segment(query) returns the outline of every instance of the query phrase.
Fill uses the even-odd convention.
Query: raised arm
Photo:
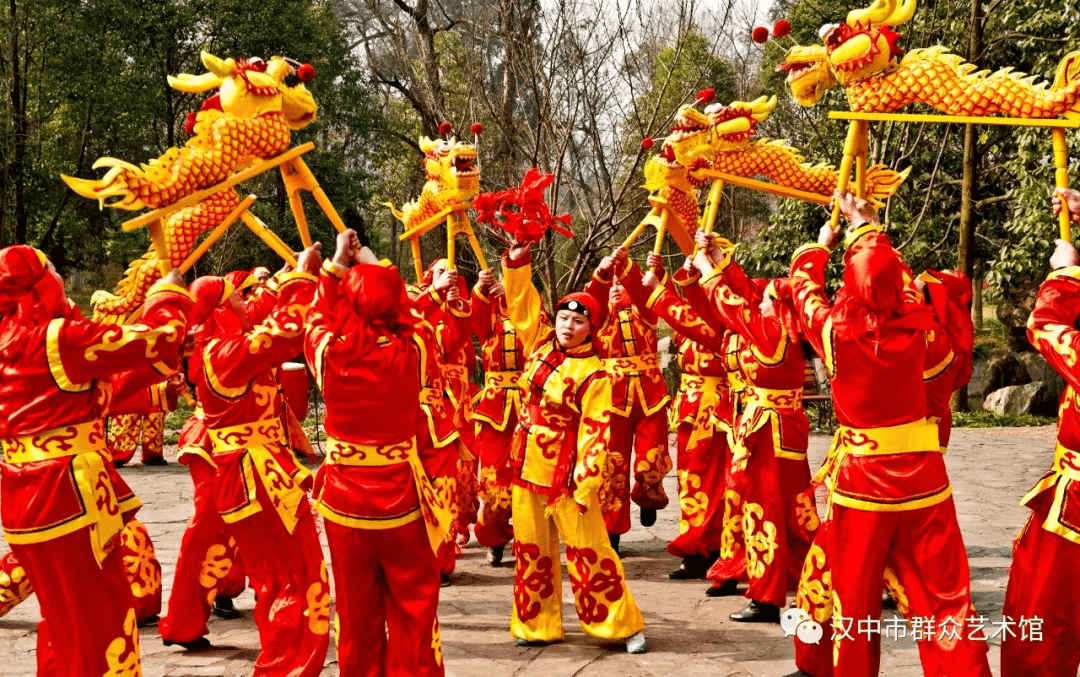
[[[649,254],[650,273],[643,278],[635,265],[633,270],[623,281],[624,286],[638,308],[646,308],[661,318],[681,336],[694,342],[698,343],[715,352],[723,353],[723,325],[714,321],[711,327],[689,304],[677,294],[675,283],[663,268],[659,255]]]
[[[790,337],[778,317],[763,315],[758,305],[737,294],[725,284],[723,274],[719,273],[704,279],[703,284],[704,290],[710,296],[714,310],[726,325],[745,339],[758,359],[765,364],[775,364],[781,361],[786,353]]]
[[[546,338],[551,328],[542,300],[532,281],[530,245],[516,245],[503,255],[503,276],[508,316],[522,343],[526,355],[530,354],[541,341]]]
[[[1040,288],[1032,314],[1027,324],[1029,340],[1043,356],[1074,390],[1080,392],[1080,334],[1074,325],[1080,315],[1080,266],[1077,261],[1053,271]]]

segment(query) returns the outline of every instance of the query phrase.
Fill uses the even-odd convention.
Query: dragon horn
[[[395,218],[396,218],[400,221],[404,222],[404,217],[403,212],[395,208],[394,204],[391,202],[383,202],[382,205],[388,207],[391,211]]]
[[[892,26],[897,26],[902,25],[908,22],[913,18],[916,8],[917,0],[903,0],[881,25]]]
[[[231,58],[223,60],[203,50],[200,55],[203,65],[212,73],[220,78],[227,78],[236,74],[237,68],[235,60]]]
[[[188,93],[199,93],[208,91],[219,88],[224,80],[213,73],[207,73],[197,76],[183,73],[175,77],[171,76],[167,76],[168,84],[174,89]]]
[[[751,103],[750,106],[754,119],[760,122],[769,116],[775,109],[777,102],[776,96],[768,97],[763,95]]]
[[[105,156],[107,157],[102,157],[95,161],[92,166],[93,169],[99,169],[105,167],[126,169],[135,172],[140,171],[139,168],[132,164],[119,159]]]

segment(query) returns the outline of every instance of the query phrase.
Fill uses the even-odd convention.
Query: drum
[[[303,422],[307,416],[308,408],[309,379],[306,365],[302,363],[288,362],[282,364],[279,374],[279,379],[286,402],[299,422]]]

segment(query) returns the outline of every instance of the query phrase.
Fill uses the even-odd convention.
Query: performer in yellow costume
[[[518,243],[504,256],[504,281],[508,312],[527,355],[522,381],[524,409],[513,443],[512,458],[515,474],[512,495],[516,564],[511,633],[521,645],[550,643],[565,639],[561,614],[560,536],[566,545],[567,564],[579,619],[586,635],[612,640],[625,639],[628,653],[645,653],[644,620],[627,586],[622,564],[610,544],[597,497],[610,434],[611,383],[594,345],[593,335],[603,324],[606,308],[585,292],[569,294],[557,304],[554,328],[543,309],[541,297],[531,282],[530,243]]]

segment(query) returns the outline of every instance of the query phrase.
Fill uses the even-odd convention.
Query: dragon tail
[[[1080,90],[1080,51],[1074,51],[1067,54],[1059,64],[1050,90],[1074,90],[1074,98],[1070,107],[1064,114],[1067,118],[1075,118],[1080,117],[1080,96],[1075,96],[1076,90]]]
[[[115,295],[100,291],[95,293],[92,298],[93,316],[94,321],[107,324],[122,324],[129,315],[142,305],[150,288],[160,276],[156,255],[151,251],[130,263],[123,279],[118,283]]]
[[[866,176],[867,196],[869,200],[880,207],[886,200],[892,196],[907,177],[910,172],[910,167],[901,172],[897,172],[882,164],[878,164],[868,168]]]
[[[388,207],[391,211],[395,218],[400,221],[404,222],[404,216],[403,212],[397,209],[392,202],[385,202],[381,205]]]

